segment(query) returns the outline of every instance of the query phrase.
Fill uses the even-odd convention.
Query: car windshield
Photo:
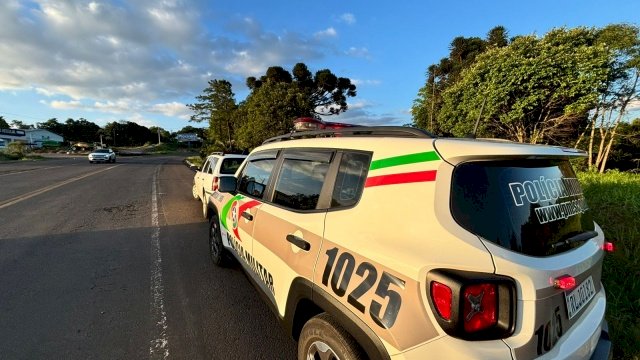
[[[107,149],[98,149],[93,152],[95,153],[109,153],[109,150]]]

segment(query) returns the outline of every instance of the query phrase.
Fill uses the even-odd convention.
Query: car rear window
[[[244,160],[244,158],[225,158],[222,163],[221,166],[220,170],[220,174],[235,174],[236,171],[240,166]]]
[[[533,256],[548,256],[567,251],[584,243],[585,239],[583,235],[594,230],[594,224],[581,187],[573,170],[567,160],[522,160],[517,161],[473,162],[458,165],[454,171],[452,185],[451,210],[454,218],[462,227],[483,238],[513,251]]]

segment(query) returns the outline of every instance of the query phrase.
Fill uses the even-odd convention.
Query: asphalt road
[[[207,250],[207,224],[201,216],[201,205],[190,196],[193,172],[181,163],[181,157],[119,157],[116,164],[89,164],[85,157],[65,157],[29,162],[0,162],[0,359],[290,359],[295,357],[296,344],[279,325],[276,318],[238,267],[227,269],[216,268],[210,262]]]

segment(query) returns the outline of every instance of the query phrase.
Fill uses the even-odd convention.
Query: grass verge
[[[187,157],[185,160],[195,165],[199,168],[201,168],[203,163],[203,159],[199,156],[189,156],[191,157]]]
[[[602,281],[607,292],[607,318],[614,347],[614,359],[640,359],[640,219],[640,175],[610,171],[604,174],[584,172],[578,174],[588,203],[593,212],[594,219],[603,229],[606,239],[614,243],[616,252],[605,256]]]

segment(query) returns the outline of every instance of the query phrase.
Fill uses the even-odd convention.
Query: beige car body
[[[605,294],[600,282],[604,237],[596,224],[597,235],[578,248],[553,256],[541,258],[519,254],[487,241],[461,227],[452,216],[449,206],[452,177],[458,164],[475,161],[544,158],[563,159],[584,155],[576,151],[557,147],[464,139],[442,139],[386,136],[346,136],[339,137],[298,139],[268,143],[254,150],[236,174],[238,178],[255,155],[277,151],[276,167],[281,166],[283,154],[293,150],[334,152],[334,158],[343,150],[371,154],[370,166],[365,171],[366,180],[357,204],[342,208],[311,211],[293,211],[285,206],[244,193],[212,193],[210,207],[220,220],[223,244],[239,261],[265,295],[281,320],[292,318],[292,293],[297,281],[313,284],[313,292],[339,302],[334,306],[349,312],[337,316],[357,322],[367,336],[376,338],[366,345],[354,334],[370,357],[377,352],[366,348],[376,343],[382,358],[405,359],[458,359],[467,358],[488,359],[557,358],[590,359],[604,328]],[[449,269],[501,275],[511,278],[516,285],[515,323],[512,335],[504,339],[477,341],[464,340],[448,335],[439,324],[429,302],[427,275],[435,269]],[[554,315],[554,307],[563,305],[563,291],[553,287],[548,280],[569,273],[580,282],[589,276],[594,279],[597,293],[561,331],[557,339],[549,339],[549,347],[541,345],[535,329],[543,328]],[[356,269],[343,286],[345,276],[338,271],[334,285],[335,261],[342,258],[342,272],[349,267]],[[307,251],[287,240],[292,236],[310,247]],[[329,190],[333,184],[324,183],[321,194]]]

